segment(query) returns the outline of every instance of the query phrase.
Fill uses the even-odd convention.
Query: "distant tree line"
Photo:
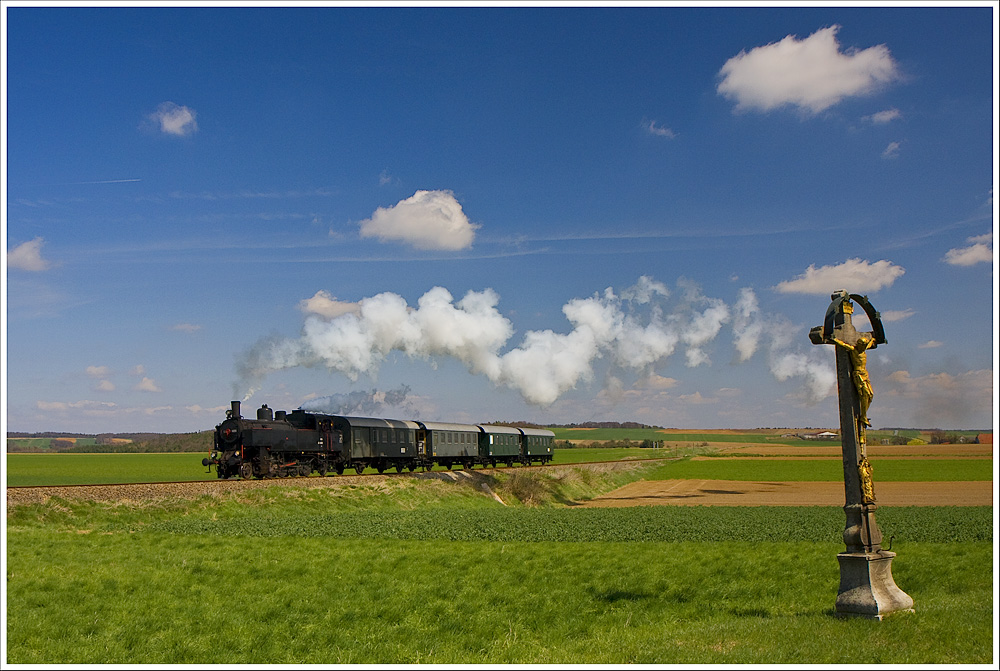
[[[207,452],[211,450],[213,445],[213,430],[194,433],[166,434],[112,434],[116,438],[128,438],[133,435],[130,443],[103,441],[98,437],[98,444],[86,445],[77,445],[64,451],[70,453],[162,453],[185,452]]]
[[[655,429],[659,430],[665,427],[634,422],[618,422],[608,421],[604,422],[588,421],[589,422],[566,424],[547,424],[548,427],[562,428],[601,429]]]

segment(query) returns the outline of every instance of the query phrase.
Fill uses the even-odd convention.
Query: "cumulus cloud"
[[[156,383],[154,380],[148,377],[144,377],[132,388],[137,391],[156,392],[161,392],[162,390]]]
[[[717,88],[718,93],[736,102],[736,111],[758,110],[765,112],[787,105],[796,107],[806,113],[817,114],[840,102],[843,98],[868,94],[899,77],[898,68],[885,44],[861,50],[851,49],[842,52],[836,36],[841,26],[834,25],[821,29],[801,40],[790,34],[780,41],[742,52],[726,62],[719,73],[722,79]]]
[[[949,250],[942,260],[951,265],[968,266],[983,262],[991,263],[993,259],[992,232],[979,236],[969,237],[966,241],[973,244],[969,246]]]
[[[9,269],[15,269],[36,272],[44,271],[51,267],[51,263],[41,257],[41,248],[44,243],[43,238],[37,237],[32,240],[25,242],[7,252],[7,265]]]
[[[198,130],[196,119],[196,113],[193,109],[168,101],[160,104],[155,112],[151,113],[148,118],[164,134],[182,137],[189,136]]]
[[[896,279],[904,274],[905,270],[886,260],[882,260],[872,263],[858,258],[850,259],[839,265],[816,267],[811,264],[804,273],[792,280],[780,282],[775,288],[778,292],[817,295],[829,295],[838,290],[844,289],[851,293],[875,291],[892,285]]]
[[[375,237],[383,241],[396,241],[411,245],[419,249],[456,251],[471,247],[479,225],[470,222],[451,190],[438,190],[434,191],[418,190],[414,195],[388,208],[378,208],[370,219],[363,220],[360,225],[361,237]]]
[[[111,371],[108,366],[87,366],[86,371],[87,375],[91,377],[100,378],[109,376]]]
[[[94,390],[108,392],[115,391],[116,387],[112,381],[106,379],[102,379],[94,386]]]
[[[307,314],[315,314],[328,319],[333,319],[347,313],[360,313],[360,308],[359,304],[355,303],[339,301],[328,292],[324,290],[319,290],[310,298],[301,300],[298,306],[301,311]]]

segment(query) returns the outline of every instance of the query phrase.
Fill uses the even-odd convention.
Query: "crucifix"
[[[891,575],[891,563],[896,553],[881,549],[882,535],[875,520],[876,500],[872,476],[873,470],[867,454],[867,430],[871,425],[868,413],[874,394],[867,367],[867,352],[886,342],[880,315],[871,305],[867,298],[841,290],[834,293],[823,324],[812,329],[809,335],[812,344],[827,344],[835,346],[845,491],[846,525],[843,534],[846,550],[838,555],[841,579],[836,608],[838,614],[863,616],[881,620],[885,614],[913,610],[913,600],[896,585]],[[864,310],[872,326],[872,332],[858,332],[852,323],[853,301],[857,302]]]

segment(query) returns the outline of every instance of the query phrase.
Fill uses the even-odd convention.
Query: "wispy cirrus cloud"
[[[726,62],[720,71],[721,81],[717,87],[717,93],[736,102],[736,112],[753,110],[766,112],[786,106],[796,107],[804,113],[815,115],[835,105],[845,98],[870,94],[880,86],[893,82],[900,77],[898,68],[885,44],[861,50],[851,48],[842,52],[836,36],[841,26],[833,25],[819,30],[802,40],[790,34],[780,41],[741,52]]]
[[[901,146],[901,142],[894,141],[889,143],[880,156],[884,159],[893,159],[898,158],[900,152]]]
[[[862,117],[863,120],[876,125],[882,125],[901,118],[902,116],[901,112],[895,108],[884,110],[874,114]]]
[[[183,332],[186,333],[193,333],[198,331],[202,329],[202,325],[187,323],[179,323],[170,327],[170,330]]]
[[[642,126],[648,133],[652,135],[669,139],[674,139],[677,135],[671,128],[657,124],[656,120],[644,120]]]

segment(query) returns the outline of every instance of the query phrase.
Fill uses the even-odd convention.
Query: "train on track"
[[[456,465],[464,468],[543,464],[551,462],[553,432],[541,429],[341,416],[315,413],[299,409],[292,412],[274,411],[265,404],[256,411],[256,419],[242,418],[240,401],[233,401],[224,421],[215,428],[213,452],[201,462],[210,469],[214,465],[219,478],[259,478],[308,476],[317,471],[321,476],[353,470],[359,475],[368,467],[380,472],[425,469],[441,466],[450,469]]]

